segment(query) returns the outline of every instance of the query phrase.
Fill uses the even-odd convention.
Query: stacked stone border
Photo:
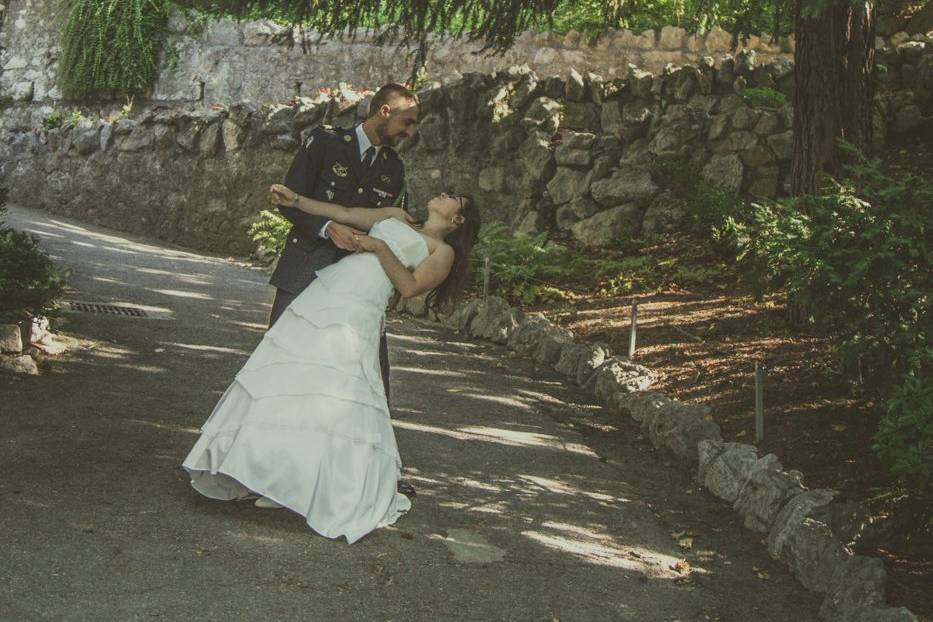
[[[743,519],[745,527],[765,536],[770,556],[785,563],[805,588],[825,594],[819,613],[821,618],[835,622],[883,622],[917,621],[916,616],[904,607],[892,607],[884,601],[886,573],[881,559],[854,554],[849,546],[856,538],[866,517],[860,506],[835,501],[836,492],[828,489],[806,489],[801,472],[784,468],[774,453],[762,456],[755,445],[723,441],[719,426],[711,420],[709,406],[687,404],[665,394],[648,390],[657,378],[651,370],[622,356],[613,356],[605,345],[578,343],[571,331],[554,325],[540,313],[525,314],[500,297],[490,296],[485,300],[471,299],[447,315],[441,317],[426,309],[423,298],[398,299],[394,307],[399,312],[434,320],[459,333],[503,345],[541,365],[551,367],[576,384],[592,392],[612,414],[627,415],[640,424],[655,447],[667,449],[688,466],[697,469],[697,479],[710,493],[729,503]]]
[[[42,317],[37,317],[18,324],[0,324],[0,371],[20,375],[39,375],[41,366],[47,357],[61,354],[68,349],[66,344],[56,339],[56,335],[49,330],[49,319]]]

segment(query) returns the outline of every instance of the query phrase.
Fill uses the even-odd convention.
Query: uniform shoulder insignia
[[[312,130],[312,135],[323,136],[334,136],[335,134],[334,128],[330,126],[324,125],[320,125]]]
[[[327,126],[317,126],[310,132],[304,144],[305,148],[308,148],[316,142],[324,141],[326,142],[328,138],[332,138],[333,134]]]

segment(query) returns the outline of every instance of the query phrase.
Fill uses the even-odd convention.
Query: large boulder
[[[586,246],[593,247],[604,247],[609,246],[622,235],[637,237],[640,231],[642,214],[641,210],[635,203],[627,203],[598,213],[591,217],[578,222],[571,227],[573,237]]]
[[[649,151],[658,158],[669,158],[684,155],[690,148],[690,143],[699,136],[699,128],[688,122],[675,122],[663,126],[654,134],[649,143]]]
[[[626,358],[616,356],[608,359],[596,369],[587,382],[586,386],[592,389],[602,402],[609,404],[618,393],[630,393],[647,390],[655,381],[657,377],[649,369]]]
[[[917,617],[904,607],[891,607],[885,603],[885,586],[887,577],[882,560],[876,557],[854,555],[838,566],[831,580],[831,587],[827,592],[819,611],[820,617],[831,622],[917,622]]]
[[[559,128],[562,108],[559,102],[548,97],[539,97],[532,102],[525,114],[524,123],[537,127],[543,132],[549,135],[553,134]]]
[[[619,170],[610,177],[592,183],[590,190],[592,197],[600,204],[606,206],[616,206],[628,203],[647,205],[654,196],[660,192],[660,188],[654,183],[649,172],[633,167],[627,167]]]
[[[601,345],[579,344],[567,344],[563,349],[555,368],[560,373],[571,378],[579,384],[585,384],[596,368],[603,364],[609,354],[609,349]]]
[[[682,225],[687,213],[687,205],[685,201],[674,196],[669,192],[662,192],[650,204],[643,217],[641,231],[643,236],[649,236],[676,231]]]
[[[20,353],[23,349],[23,342],[20,327],[15,324],[0,324],[0,353]]]
[[[724,443],[712,441],[703,441],[698,448],[698,479],[716,496],[731,503],[735,502],[750,477],[758,462],[757,449],[751,445],[739,443]]]
[[[778,513],[787,500],[804,491],[802,484],[802,474],[797,471],[784,471],[775,456],[770,454],[760,460],[735,502],[734,508],[744,517],[744,523],[747,528],[760,533],[768,533]]]
[[[698,444],[702,441],[721,441],[719,427],[708,418],[709,408],[704,405],[685,404],[676,400],[671,400],[662,406],[657,414],[647,425],[650,439],[655,446],[668,448],[676,455],[692,463],[698,463]]]
[[[570,230],[575,223],[590,217],[599,212],[599,207],[593,200],[588,197],[578,197],[563,205],[556,209],[555,220],[558,229],[563,230]]]
[[[537,346],[532,355],[533,359],[539,364],[552,366],[556,364],[559,360],[564,347],[568,344],[573,343],[574,335],[570,330],[551,325],[553,326],[542,328]]]
[[[505,344],[520,322],[522,315],[521,311],[513,308],[502,298],[495,296],[489,296],[481,303],[473,320],[470,324],[470,334],[475,337]]]
[[[592,174],[567,167],[558,167],[557,172],[547,185],[548,192],[555,205],[561,205],[586,194],[589,188]]]
[[[584,167],[589,166],[592,161],[591,149],[596,139],[595,135],[591,133],[571,132],[563,132],[562,141],[555,151],[555,158],[558,165],[567,166],[579,166]]]
[[[511,180],[504,180],[513,190],[523,193],[538,192],[540,187],[553,172],[553,153],[550,147],[548,138],[544,132],[536,131],[530,133],[518,148],[512,160],[512,168],[514,175]]]
[[[473,299],[456,307],[454,311],[442,319],[442,323],[446,326],[454,330],[461,332],[467,331],[480,309],[482,302],[480,299]]]
[[[30,355],[23,354],[21,355],[0,355],[0,372],[4,372],[23,375],[38,375],[39,371],[38,367],[34,359]]]
[[[554,325],[542,314],[536,313],[526,315],[515,328],[510,336],[507,344],[509,348],[514,350],[520,354],[529,354],[536,350],[541,340]]]
[[[737,154],[713,155],[702,170],[703,177],[710,181],[717,183],[736,192],[740,191],[742,187],[744,172],[744,165],[741,158]]]
[[[597,133],[600,131],[600,111],[595,104],[587,103],[567,102],[564,107],[562,126],[571,129]]]

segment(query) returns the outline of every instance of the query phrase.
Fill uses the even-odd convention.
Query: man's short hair
[[[374,95],[370,103],[369,110],[369,116],[374,116],[383,105],[388,104],[391,99],[398,97],[414,102],[416,106],[420,104],[418,97],[409,89],[402,85],[394,83],[389,83],[380,88]]]

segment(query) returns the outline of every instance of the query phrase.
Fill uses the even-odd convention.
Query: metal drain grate
[[[146,311],[138,308],[98,303],[74,302],[65,302],[68,311],[120,316],[127,317],[148,317]]]

